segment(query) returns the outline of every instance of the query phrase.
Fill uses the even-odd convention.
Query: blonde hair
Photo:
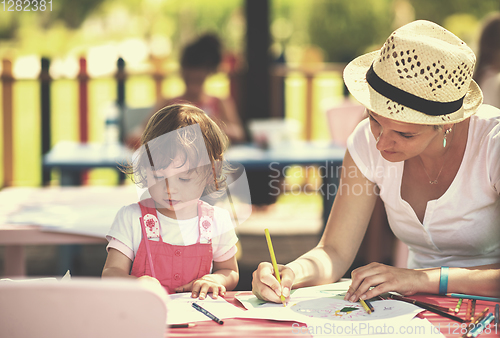
[[[200,109],[189,104],[173,104],[158,110],[149,120],[140,140],[140,147],[134,162],[121,167],[120,170],[131,177],[136,184],[142,187],[147,187],[147,168],[149,167],[155,170],[166,168],[171,164],[176,157],[180,155],[184,163],[199,163],[205,154],[205,149],[211,164],[201,166],[195,169],[203,178],[207,179],[212,175],[214,180],[205,187],[205,194],[211,194],[217,191],[224,191],[227,185],[227,174],[230,170],[229,166],[223,158],[223,154],[228,147],[229,141],[227,136],[213,120]],[[173,131],[177,131],[174,137],[165,142],[165,139],[159,137]],[[198,125],[201,131],[202,139],[194,128],[184,128],[193,125]],[[154,164],[151,154],[155,153]]]

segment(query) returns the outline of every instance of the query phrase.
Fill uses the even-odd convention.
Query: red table
[[[107,244],[105,236],[117,212],[122,206],[136,202],[138,198],[135,186],[129,185],[127,186],[92,186],[70,187],[15,187],[5,188],[0,191],[0,247],[5,246],[4,253],[4,272],[0,271],[0,277],[21,277],[26,275],[26,267],[24,246],[30,245]],[[60,223],[58,216],[66,217],[71,214],[72,225],[70,228],[51,226],[45,223],[53,221],[56,225]],[[23,223],[9,221],[12,216],[24,217]],[[70,267],[62,267],[65,272]]]
[[[422,315],[426,318],[435,326],[439,327],[441,332],[447,337],[458,337],[462,335],[461,330],[461,323],[457,322],[428,311],[424,311]],[[458,301],[458,298],[447,297],[425,294],[420,294],[409,297],[415,299],[429,303],[437,304],[454,309]],[[476,300],[475,315],[478,316],[484,308],[489,307],[489,313],[494,311],[496,303],[494,302]],[[482,338],[493,337],[500,337],[500,328],[492,322],[489,326],[491,332],[484,332],[478,336]],[[467,308],[467,302],[472,301],[464,299],[460,311],[457,316],[465,319],[465,315]]]
[[[183,328],[169,329],[168,337],[248,337],[280,337],[287,338],[296,336],[299,337],[311,337],[310,333],[299,334],[299,329],[306,324],[294,322],[282,322],[269,320],[251,319],[241,319],[235,318],[224,320],[224,325],[220,325],[212,321],[197,322],[195,327],[187,328]],[[456,322],[428,311],[425,311],[421,314],[426,318],[443,334],[447,337],[460,337],[461,323]],[[419,294],[411,297],[411,298],[452,308],[454,309],[457,303],[458,299],[454,298],[424,294]],[[477,300],[475,314],[478,315],[486,306],[493,312],[496,303]],[[496,333],[494,324],[490,324],[491,332],[484,332],[478,337],[482,338],[495,337],[500,337],[500,331],[497,327]],[[231,303],[241,308],[242,306],[234,297],[238,292],[227,292],[225,299]],[[468,300],[464,300],[458,316],[464,319]],[[396,333],[393,337],[399,337]],[[338,334],[334,337],[340,337]],[[411,333],[408,337],[412,337]]]

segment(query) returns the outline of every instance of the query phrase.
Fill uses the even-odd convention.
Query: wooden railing
[[[284,116],[284,81],[291,74],[301,74],[305,80],[304,135],[305,139],[309,140],[313,139],[314,119],[313,109],[314,101],[314,79],[320,74],[326,72],[333,72],[342,73],[344,64],[330,64],[323,63],[303,66],[272,65],[271,70],[271,98],[270,117]],[[3,186],[12,186],[14,181],[14,136],[13,131],[15,114],[14,99],[15,95],[14,90],[16,82],[25,81],[16,79],[13,74],[13,62],[5,58],[2,62],[1,84],[2,90],[1,96],[3,123]],[[40,87],[40,151],[41,156],[51,149],[52,130],[51,111],[53,107],[51,100],[51,86],[55,80],[50,77],[50,59],[42,58],[41,63],[41,71],[38,79]],[[159,60],[152,60],[153,69],[150,73],[129,75],[126,70],[124,61],[120,57],[117,61],[117,66],[114,78],[116,82],[116,102],[123,110],[126,102],[126,92],[125,88],[127,81],[131,76],[144,75],[150,76],[154,82],[155,99],[159,101],[162,97],[162,85],[169,76],[178,75],[172,72],[165,73]],[[91,123],[89,121],[92,115],[89,111],[89,82],[92,80],[87,71],[87,62],[85,58],[80,58],[78,75],[75,79],[78,83],[78,129],[80,142],[88,142],[90,138]],[[226,74],[229,80],[229,93],[237,102],[242,95],[238,91],[240,87],[238,83],[243,77],[236,71],[232,69]],[[41,183],[45,186],[50,180],[50,173],[41,170]]]

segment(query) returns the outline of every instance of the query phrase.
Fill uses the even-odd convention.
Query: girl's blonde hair
[[[184,165],[187,161],[191,167],[195,166],[208,156],[210,164],[197,166],[196,170],[205,181],[213,176],[213,180],[205,188],[205,194],[211,194],[217,191],[224,191],[227,184],[226,180],[229,167],[223,158],[223,154],[228,147],[229,141],[226,135],[217,124],[200,109],[190,104],[173,104],[158,110],[149,120],[140,140],[141,146],[133,162],[121,167],[121,171],[130,176],[137,185],[144,188],[148,187],[147,176],[147,167],[155,170],[167,168],[177,156],[181,156]],[[196,128],[184,128],[192,125],[198,125],[201,131],[202,138]],[[177,130],[171,138],[160,137]],[[154,161],[151,154],[155,154]]]

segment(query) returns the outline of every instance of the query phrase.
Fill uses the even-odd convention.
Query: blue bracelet
[[[440,272],[439,292],[440,295],[443,295],[447,293],[448,279],[448,275],[449,267],[445,266],[442,266]]]

